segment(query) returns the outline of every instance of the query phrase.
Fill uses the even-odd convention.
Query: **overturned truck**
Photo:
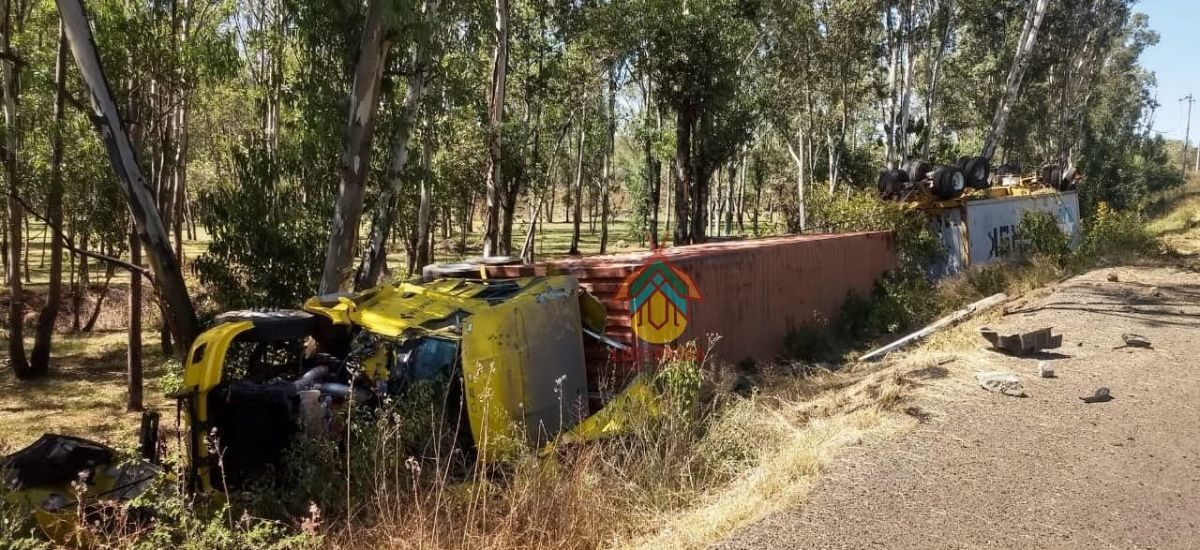
[[[703,300],[687,304],[678,343],[720,333],[724,338],[712,355],[727,362],[773,360],[790,329],[836,316],[848,293],[869,294],[877,278],[895,264],[895,239],[889,232],[785,237],[718,243],[615,256],[565,260],[535,265],[479,265],[431,280],[384,285],[358,293],[313,297],[299,310],[227,312],[216,317],[214,324],[197,338],[185,359],[182,389],[175,393],[183,423],[185,460],[177,472],[187,491],[218,494],[245,488],[278,465],[291,443],[304,436],[343,441],[353,411],[370,411],[390,401],[395,403],[423,384],[445,390],[441,411],[455,450],[468,462],[502,460],[518,451],[563,441],[589,441],[624,430],[630,416],[652,412],[657,393],[646,371],[655,365],[653,347],[630,332],[640,314],[619,291],[645,267],[661,260],[686,273],[703,292]],[[48,533],[76,521],[86,503],[72,502],[71,484],[80,481],[105,490],[88,493],[117,501],[131,497],[154,475],[154,468],[121,469],[118,454],[106,446],[67,436],[49,435],[0,463],[10,497],[32,507]],[[141,436],[144,458],[154,463],[157,426],[145,422]]]

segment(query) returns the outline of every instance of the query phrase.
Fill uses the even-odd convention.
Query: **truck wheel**
[[[961,195],[966,186],[965,177],[962,171],[956,167],[950,166],[946,166],[935,171],[933,178],[934,183],[933,188],[934,193],[938,198],[943,200],[955,198]]]
[[[427,282],[441,278],[480,279],[480,264],[471,262],[462,262],[460,263],[432,264],[424,267],[422,270],[422,281]]]
[[[1043,166],[1040,171],[1041,181],[1042,184],[1058,189],[1062,186],[1062,171],[1058,164],[1049,164]]]
[[[216,323],[250,321],[254,326],[250,333],[251,340],[260,341],[279,341],[296,339],[308,336],[312,333],[315,325],[315,316],[305,311],[286,309],[282,310],[243,310],[227,312],[217,315],[215,319]]]
[[[932,169],[932,165],[926,161],[920,160],[910,160],[905,167],[906,173],[909,182],[919,182],[927,178]]]
[[[890,198],[896,196],[901,192],[904,183],[909,182],[907,173],[903,170],[894,169],[880,172],[878,187],[881,197],[886,198]]]
[[[989,187],[990,165],[988,159],[981,157],[972,157],[966,163],[963,170],[967,180],[967,184],[976,189],[983,189]]]

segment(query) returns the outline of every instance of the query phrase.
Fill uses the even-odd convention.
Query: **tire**
[[[476,257],[470,259],[463,263],[476,264],[487,266],[497,266],[518,265],[522,263],[521,258],[514,256],[494,256],[490,257]],[[476,273],[479,271],[476,267]]]
[[[965,169],[967,164],[973,157],[967,156],[961,156],[955,161],[954,166],[960,169],[960,170]]]
[[[272,310],[268,311],[241,310],[222,313],[216,316],[215,323],[249,321],[254,325],[249,334],[249,338],[254,341],[280,341],[298,339],[311,335],[315,326],[315,315],[299,310]]]
[[[905,164],[905,168],[906,173],[909,182],[919,182],[926,179],[932,170],[932,165],[925,161],[921,160],[912,160]]]
[[[990,164],[987,158],[981,157],[973,157],[966,162],[963,171],[966,178],[966,182],[971,188],[982,189],[989,187]]]
[[[880,197],[887,198],[891,196],[893,190],[889,172],[885,170],[886,171],[880,171],[877,180],[877,190]]]
[[[1050,186],[1056,189],[1060,189],[1062,185],[1063,175],[1061,168],[1056,164],[1049,164],[1043,166],[1040,171],[1041,184]]]
[[[903,188],[905,183],[908,183],[908,174],[903,170],[894,169],[880,172],[878,187],[881,197],[886,198],[890,198],[899,195]]]
[[[1072,166],[1066,170],[1066,171],[1063,175],[1059,189],[1065,191],[1076,189],[1076,179],[1078,172],[1076,167]]]
[[[963,173],[959,168],[951,166],[945,166],[935,171],[933,178],[933,193],[941,200],[953,199],[961,195],[966,186],[966,179]]]
[[[468,262],[463,262],[459,263],[433,264],[426,266],[422,269],[422,282],[428,282],[436,279],[445,278],[474,279],[480,278],[480,263]]]

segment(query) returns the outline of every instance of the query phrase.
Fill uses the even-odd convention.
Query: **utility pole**
[[[1192,106],[1195,100],[1192,94],[1190,92],[1189,95],[1179,100],[1187,102],[1187,112],[1185,130],[1185,140],[1183,150],[1181,156],[1181,170],[1186,174],[1187,162],[1187,154],[1190,143],[1190,121]],[[1200,163],[1200,158],[1198,158],[1198,163]]]

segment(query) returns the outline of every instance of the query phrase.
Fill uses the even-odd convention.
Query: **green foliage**
[[[941,306],[935,298],[937,289],[923,275],[907,275],[897,270],[890,273],[878,282],[868,297],[861,297],[852,293],[843,304],[837,324],[840,335],[847,341],[856,342],[882,335],[898,332],[932,319],[940,312]]]
[[[251,146],[235,153],[236,184],[216,188],[202,195],[199,219],[209,230],[212,240],[206,252],[193,264],[202,282],[210,287],[218,303],[224,308],[282,306],[298,304],[314,293],[324,256],[324,241],[329,209],[323,204],[305,200],[303,187],[279,177],[277,164],[261,147]]]
[[[670,350],[663,358],[655,377],[655,383],[662,393],[667,404],[676,412],[688,417],[698,412],[700,390],[702,380],[700,372],[702,361],[696,341],[691,341],[674,350]]]
[[[1021,247],[1020,254],[1024,256],[1041,255],[1064,259],[1070,252],[1070,244],[1069,237],[1062,231],[1055,216],[1048,212],[1026,211],[1022,216],[1018,229],[1021,241]]]
[[[1106,203],[1100,203],[1092,217],[1085,223],[1082,242],[1078,251],[1079,261],[1091,264],[1112,264],[1132,261],[1138,258],[1157,254],[1161,252],[1161,244],[1136,213],[1115,211],[1109,208]]]
[[[857,191],[830,194],[825,188],[815,187],[810,190],[808,212],[810,226],[824,232],[881,231],[893,231],[897,239],[898,269],[907,274],[922,273],[941,258],[944,253],[939,239],[928,230],[926,216],[918,210],[904,208],[903,204],[880,200],[872,191]]]

